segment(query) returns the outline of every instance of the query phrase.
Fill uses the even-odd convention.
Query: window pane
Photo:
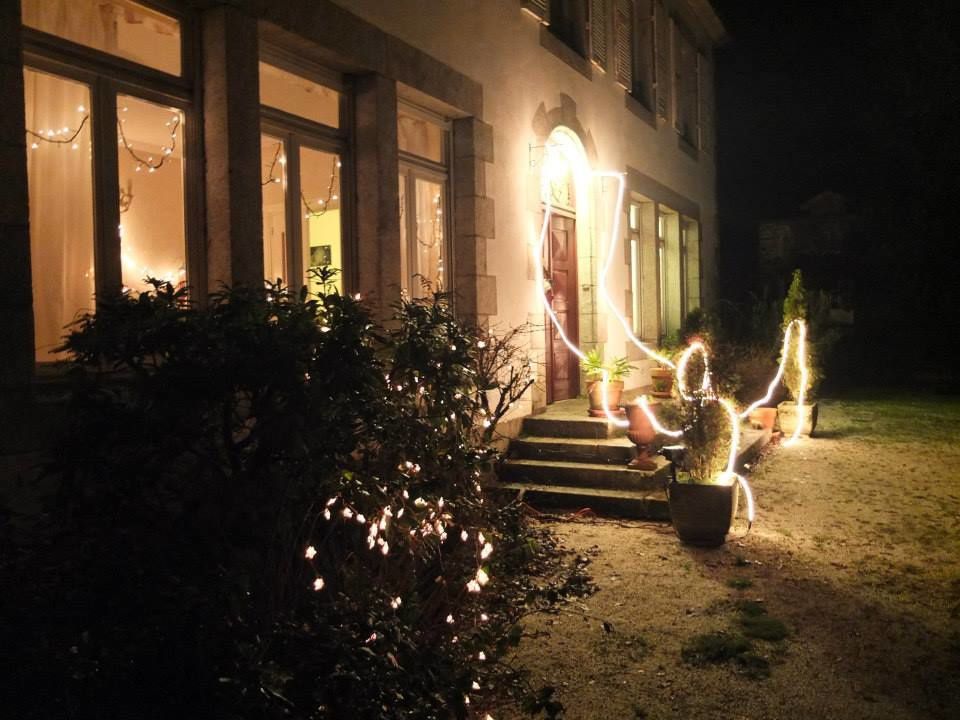
[[[266,135],[261,135],[261,160],[264,168],[261,174],[264,253],[264,277],[271,282],[281,280],[285,283],[289,283],[286,219],[286,190],[287,186],[286,167],[286,148],[283,140]]]
[[[94,281],[94,248],[92,154],[89,88],[85,85],[41,72],[24,69],[30,221],[31,254],[36,361],[51,361],[57,358],[50,353],[64,334],[63,328],[73,320],[77,311],[93,309]]]
[[[408,221],[410,214],[407,204],[407,185],[408,177],[404,174],[399,174],[399,198],[401,254],[401,265],[400,272],[402,287],[409,295],[411,289],[410,278],[412,274],[410,270],[409,252],[408,250],[410,239],[408,235]]]
[[[148,288],[143,278],[151,277],[182,286],[186,283],[183,145],[183,114],[180,110],[160,105],[130,96],[117,95],[118,134],[118,163],[120,190],[120,219],[122,282],[125,289],[140,291]]]
[[[180,22],[130,0],[22,0],[22,22],[28,26],[101,51],[174,75],[181,75],[181,39]]]
[[[284,111],[297,116],[335,128],[339,126],[339,107],[340,95],[337,91],[266,63],[259,62],[260,104]]]
[[[411,114],[400,108],[398,112],[398,145],[400,150],[439,163],[444,163],[445,130],[441,125]]]
[[[679,217],[671,211],[661,207],[661,291],[662,312],[664,323],[664,331],[668,333],[678,331],[682,322],[681,285],[681,258]]]
[[[699,224],[693,220],[684,220],[684,236],[686,283],[686,311],[689,312],[700,307],[701,301],[701,293]]]
[[[417,177],[415,181],[416,224],[415,249],[413,273],[418,276],[412,279],[412,294],[419,297],[444,290],[446,286],[444,274],[444,200],[443,185]],[[429,287],[424,287],[424,283],[429,283]]]
[[[312,268],[327,266],[342,271],[343,266],[341,226],[340,174],[341,162],[338,155],[320,150],[303,147],[300,152],[301,207],[303,211],[302,234],[304,268],[308,271]],[[308,276],[309,290],[315,294],[322,290],[320,283]],[[337,275],[335,284],[338,291],[343,292],[342,272]]]

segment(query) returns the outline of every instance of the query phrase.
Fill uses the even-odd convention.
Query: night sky
[[[778,2],[747,0],[715,0],[714,4],[732,38],[717,54],[718,178],[722,293],[739,301],[753,282],[758,221],[797,215],[800,203],[826,189],[842,194],[863,223],[855,239],[857,337],[862,349],[888,343],[878,366],[901,367],[919,350],[927,364],[958,376],[949,351],[957,344],[960,273],[956,248],[960,218],[960,130],[958,98],[960,56],[947,2],[884,3],[873,0]]]

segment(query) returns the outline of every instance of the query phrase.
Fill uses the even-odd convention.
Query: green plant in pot
[[[590,404],[589,414],[594,417],[604,417],[603,392],[603,381],[605,371],[607,380],[606,389],[607,406],[614,412],[621,412],[620,407],[624,384],[623,380],[627,377],[634,368],[628,361],[626,357],[615,358],[608,363],[603,362],[599,349],[595,348],[588,351],[581,362],[581,366],[587,378],[587,392]]]
[[[800,328],[794,324],[789,351],[784,362],[783,383],[791,399],[779,404],[777,414],[780,427],[785,436],[792,437],[800,423],[799,435],[812,435],[817,424],[818,408],[817,403],[812,401],[812,396],[819,378],[819,373],[814,361],[815,354],[809,333],[805,337],[803,358],[799,350]],[[791,322],[798,320],[806,324],[809,314],[809,303],[801,271],[795,270],[783,307],[782,329],[785,333]],[[797,404],[803,395],[803,408]],[[803,372],[804,363],[806,368],[806,377]]]
[[[701,546],[718,546],[723,544],[737,510],[738,500],[738,488],[734,477],[725,473],[731,449],[731,421],[721,402],[710,392],[697,389],[688,393],[687,397],[665,406],[661,414],[663,423],[682,429],[682,446],[666,453],[674,464],[675,472],[674,478],[668,485],[667,492],[673,526],[678,536],[684,543]]]
[[[664,362],[658,361],[656,365],[650,369],[651,383],[651,396],[659,398],[671,398],[673,389],[675,369]],[[676,355],[680,342],[678,333],[674,332],[665,336],[657,354],[662,357],[669,360]]]
[[[662,404],[658,413],[660,424],[678,432],[679,444],[661,451],[673,462],[673,480],[668,484],[667,492],[673,526],[682,541],[692,545],[717,546],[724,542],[737,509],[738,489],[735,476],[727,471],[730,459],[734,429],[730,424],[739,422],[731,408],[715,394],[706,363],[706,348],[691,357],[687,363],[679,400]]]

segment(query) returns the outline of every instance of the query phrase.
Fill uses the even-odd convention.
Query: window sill
[[[657,122],[656,115],[638,99],[628,92],[625,92],[625,105],[628,110],[649,125],[655,130],[657,129]]]
[[[549,30],[548,26],[540,25],[540,40],[541,46],[550,52],[589,80],[593,79],[593,63],[577,52]]]

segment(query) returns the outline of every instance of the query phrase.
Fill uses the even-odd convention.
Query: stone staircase
[[[588,417],[586,400],[576,399],[552,404],[545,413],[524,418],[520,435],[511,441],[507,458],[499,469],[500,492],[517,493],[522,500],[537,508],[591,509],[597,513],[621,517],[669,521],[670,515],[664,487],[670,476],[669,462],[657,455],[655,470],[637,470],[626,466],[636,454],[636,448],[626,436],[624,429],[613,426],[604,419]],[[770,440],[770,431],[745,430],[742,434],[739,464],[749,463]]]

